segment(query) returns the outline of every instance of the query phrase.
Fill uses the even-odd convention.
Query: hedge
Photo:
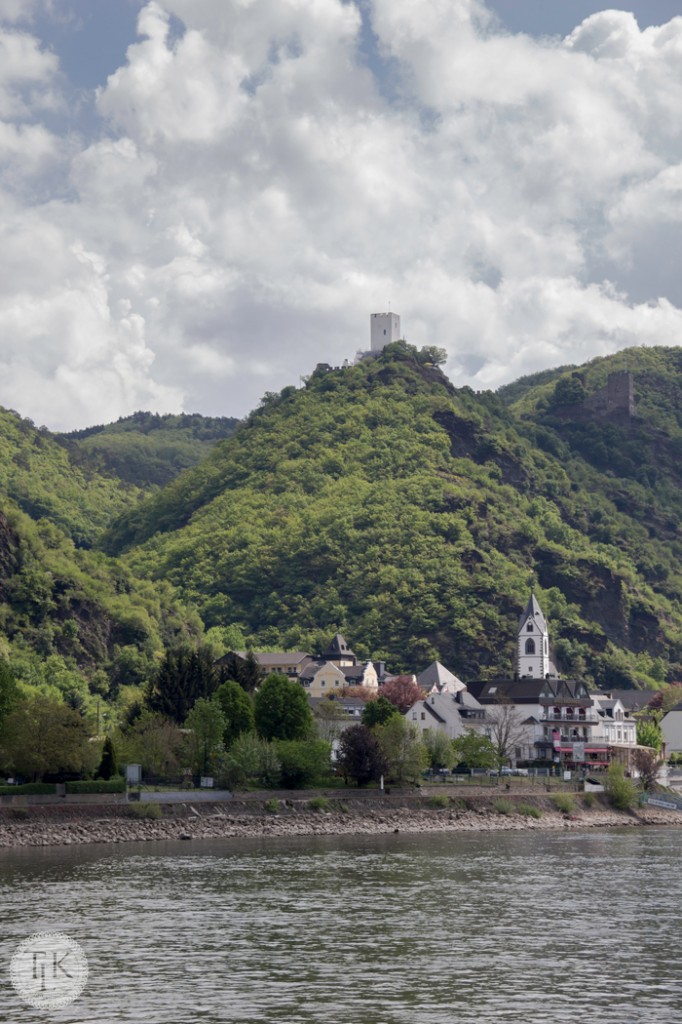
[[[66,783],[66,794],[72,794],[97,793],[121,793],[126,792],[126,780],[122,777],[117,777],[110,780],[100,780],[75,781]]]
[[[26,783],[28,784],[6,786],[6,785],[0,786],[0,795],[20,795],[55,794],[56,789],[54,784],[42,783]]]

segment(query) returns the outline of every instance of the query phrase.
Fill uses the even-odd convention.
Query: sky
[[[0,404],[56,431],[108,422],[139,409],[242,417],[266,393],[297,383],[320,362],[338,365],[369,346],[369,314],[390,309],[401,315],[403,337],[415,345],[438,345],[448,352],[446,371],[455,385],[486,390],[552,366],[583,362],[634,345],[682,344],[682,0],[638,0],[606,9],[590,0],[0,0]]]

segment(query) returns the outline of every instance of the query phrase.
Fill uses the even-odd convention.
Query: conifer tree
[[[105,780],[109,780],[117,774],[117,767],[115,749],[111,737],[107,736],[104,742],[100,764],[95,777]]]

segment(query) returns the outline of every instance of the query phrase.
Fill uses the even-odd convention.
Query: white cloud
[[[363,26],[357,6],[336,0],[153,0],[140,12],[139,36],[96,99],[103,132],[91,141],[54,139],[42,116],[53,95],[57,61],[36,38],[12,31],[3,35],[8,72],[0,77],[0,114],[14,121],[0,126],[0,153],[6,157],[0,291],[0,401],[54,426],[80,425],[147,405],[240,414],[255,406],[261,393],[294,381],[321,359],[335,363],[367,344],[367,315],[392,303],[411,342],[446,345],[455,382],[488,387],[557,363],[576,362],[632,344],[676,344],[681,338],[682,285],[678,279],[682,136],[676,127],[682,102],[682,18],[642,31],[625,12],[607,11],[589,18],[564,41],[501,35],[478,0],[374,0],[370,10],[379,62],[393,75],[390,87],[374,75],[360,53]],[[27,200],[19,179],[39,171],[44,175]],[[55,185],[45,191],[45,168],[56,164]]]

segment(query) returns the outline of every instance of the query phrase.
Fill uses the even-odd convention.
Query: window
[[[527,632],[533,632],[533,626],[532,622],[528,622],[527,627]]]
[[[422,721],[425,720],[425,712],[421,712],[421,719]]]
[[[527,639],[525,646],[525,651],[526,655],[533,655],[536,653],[535,642],[533,639]]]
[[[417,719],[417,714],[418,713],[414,712],[412,714],[412,718],[415,722]]]
[[[325,681],[321,681],[321,687],[325,687],[326,684]]]

